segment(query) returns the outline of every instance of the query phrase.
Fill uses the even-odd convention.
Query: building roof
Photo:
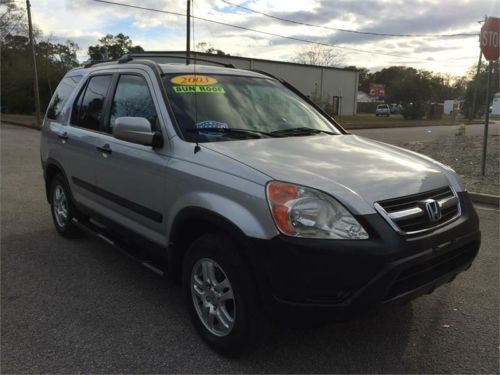
[[[194,57],[198,56],[202,56],[207,58],[234,59],[246,61],[256,61],[298,66],[305,67],[303,66],[318,68],[328,69],[340,71],[354,72],[356,73],[359,71],[352,69],[346,69],[338,67],[324,66],[308,64],[297,63],[284,61],[271,60],[255,58],[251,57],[247,57],[228,55],[220,55],[201,52],[192,51],[190,55]],[[167,55],[185,56],[186,51],[148,51],[144,53],[151,54],[165,54],[167,58],[169,56]]]

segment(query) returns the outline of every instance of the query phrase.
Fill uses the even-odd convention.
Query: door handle
[[[112,153],[112,149],[111,149],[109,144],[105,143],[102,147],[98,146],[95,148],[99,151],[105,154],[110,154]]]
[[[62,132],[64,133],[57,134],[58,138],[62,140],[63,141],[67,141],[69,137],[68,136],[67,132]]]

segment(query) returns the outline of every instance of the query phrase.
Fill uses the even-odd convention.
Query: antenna
[[[187,0],[187,10],[186,14],[187,18],[186,27],[186,65],[190,65],[190,38],[191,14],[191,1],[193,0]]]
[[[197,90],[196,68],[196,63],[197,59],[193,60],[193,71],[195,78],[194,82],[195,88],[194,95],[195,117],[195,128],[198,121],[198,117]],[[197,45],[195,43],[195,37],[194,16],[192,22],[192,23],[193,45]],[[195,154],[200,151],[201,151],[201,147],[199,145],[197,140],[195,145],[194,152]],[[188,10],[189,8],[189,3],[192,1],[194,6],[194,4],[194,0],[193,0],[188,0]],[[194,7],[193,5],[193,13],[194,11]]]

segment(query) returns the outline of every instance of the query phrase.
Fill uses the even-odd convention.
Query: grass
[[[400,115],[392,115],[389,117],[378,117],[373,114],[359,114],[355,116],[343,116],[340,118],[336,118],[344,128],[349,129],[380,128],[430,126],[445,126],[454,125],[452,117],[445,114],[441,120],[430,119],[416,120],[406,120]],[[36,124],[35,116],[26,115],[5,114],[1,114],[0,120],[3,122],[38,129],[41,127]],[[472,123],[483,123],[483,121],[478,119],[473,121]],[[464,122],[464,119],[459,119],[456,123],[457,125]]]
[[[36,129],[40,129],[40,124],[39,126],[36,122],[35,116],[27,115],[4,114],[1,114],[0,119],[1,122],[28,127]]]
[[[428,126],[441,126],[458,125],[466,119],[458,118],[455,123],[453,119],[450,115],[444,115],[442,119],[438,120],[434,119],[410,120],[406,120],[400,115],[392,115],[389,117],[382,116],[378,117],[373,114],[359,114],[355,116],[345,116],[336,119],[347,129],[376,128],[407,127]]]

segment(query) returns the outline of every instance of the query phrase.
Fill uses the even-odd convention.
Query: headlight
[[[275,224],[282,233],[289,236],[329,239],[365,239],[369,237],[366,231],[352,215],[335,199],[317,190],[283,182],[269,182],[266,189],[267,198]]]

